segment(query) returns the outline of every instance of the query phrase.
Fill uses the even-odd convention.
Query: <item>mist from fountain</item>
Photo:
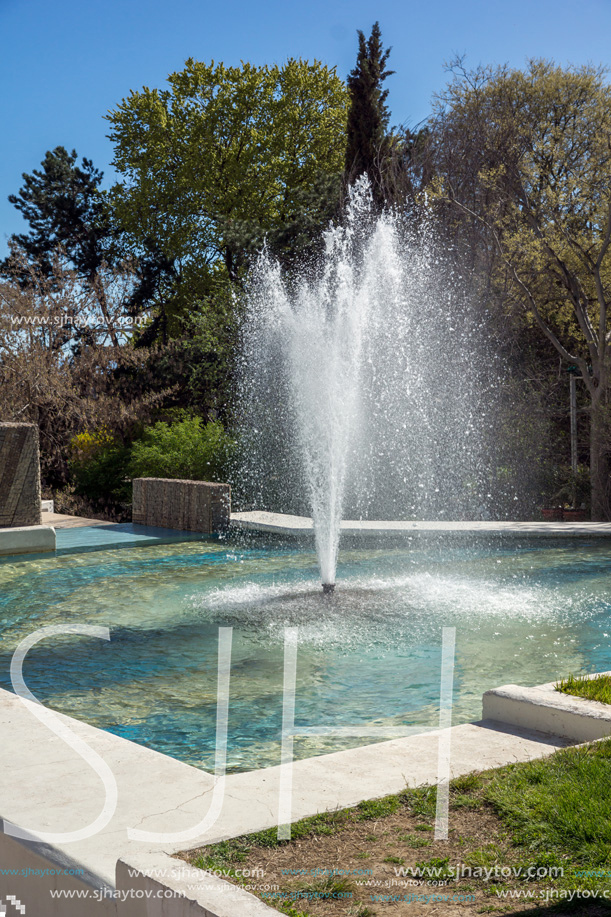
[[[431,240],[410,230],[398,214],[375,215],[368,183],[363,179],[351,188],[344,221],[325,233],[324,251],[314,268],[288,275],[264,252],[251,276],[246,303],[241,381],[241,420],[247,461],[241,475],[250,481],[250,494],[257,508],[312,514],[318,561],[323,585],[334,585],[342,517],[388,519],[449,518],[471,513],[486,514],[490,493],[490,433],[493,427],[497,369],[485,346],[480,313],[473,309],[452,270]]]

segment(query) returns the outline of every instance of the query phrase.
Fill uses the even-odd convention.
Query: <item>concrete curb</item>
[[[503,723],[548,734],[563,736],[578,742],[589,742],[611,735],[611,705],[569,695],[556,691],[554,682],[530,688],[513,685],[506,685],[486,692],[483,696],[483,717]]]
[[[341,536],[350,538],[399,537],[408,537],[416,535],[463,536],[474,535],[483,536],[515,536],[541,538],[567,538],[584,537],[611,538],[611,523],[475,521],[401,521],[341,520]],[[263,511],[248,511],[231,513],[231,527],[235,530],[277,534],[296,537],[313,534],[313,523],[311,518]]]
[[[120,917],[148,917],[153,914],[157,917],[257,917],[278,917],[279,912],[266,904],[248,891],[213,874],[189,865],[185,862],[158,852],[119,860],[116,869],[116,886],[118,891],[125,890],[126,896],[120,908]]]
[[[56,550],[56,538],[55,529],[51,526],[35,525],[31,526],[6,528],[0,529],[0,555],[52,552]]]

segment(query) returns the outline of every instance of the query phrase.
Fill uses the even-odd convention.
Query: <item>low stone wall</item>
[[[230,485],[197,481],[149,478],[138,478],[133,480],[133,496],[132,519],[133,523],[211,534],[222,531],[228,527],[230,521],[231,501]]]
[[[15,917],[21,913],[28,917],[94,917],[118,917],[117,899],[105,894],[102,883],[91,876],[78,863],[51,846],[40,842],[17,839],[0,832],[0,905],[7,902],[9,896],[16,900],[4,910],[0,909],[0,914]]]
[[[56,550],[56,535],[55,530],[52,526],[44,525],[32,526],[0,528],[0,555],[18,555],[22,554],[51,552]]]
[[[485,692],[483,696],[483,719],[497,721],[513,727],[533,730],[541,733],[567,737],[575,742],[591,742],[611,735],[611,705],[556,691],[554,682],[532,687],[507,685]],[[587,676],[594,677],[598,674],[611,675],[610,671]]]
[[[41,498],[38,429],[35,424],[15,423],[0,423],[0,528],[7,527],[41,525]]]

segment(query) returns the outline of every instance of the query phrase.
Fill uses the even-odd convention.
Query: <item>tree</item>
[[[181,341],[170,341],[165,313],[159,304],[172,297],[175,273],[174,264],[150,241],[140,258],[126,254],[125,237],[107,193],[100,188],[104,175],[85,158],[79,166],[76,153],[59,146],[45,155],[41,168],[25,175],[22,189],[9,199],[29,223],[29,232],[15,235],[10,239],[11,252],[0,267],[0,273],[8,282],[4,290],[11,291],[16,284],[31,294],[29,301],[36,304],[36,314],[13,315],[16,296],[6,294],[0,302],[0,321],[3,306],[18,337],[31,336],[47,354],[69,349],[76,366],[80,355],[88,359],[92,346],[110,343],[116,352],[112,387],[118,400],[140,402],[149,394],[165,392],[171,406],[191,407],[205,414],[213,413],[228,396],[230,347],[236,332],[228,309],[228,297],[216,297],[210,308],[218,333],[212,336],[209,329],[200,329],[201,322],[189,321]],[[139,359],[130,359],[125,346],[143,349]],[[61,307],[48,314],[53,296]],[[157,307],[151,318],[152,305]]]
[[[392,140],[388,136],[389,113],[386,103],[388,91],[382,88],[386,78],[395,72],[385,68],[391,49],[383,49],[379,23],[375,22],[368,40],[362,31],[358,31],[359,44],[356,65],[349,75],[347,82],[350,94],[350,105],[347,124],[347,140],[345,158],[345,170],[348,180],[352,182],[363,173],[367,174],[376,200],[380,202],[384,200],[385,178],[385,166]]]
[[[459,64],[433,121],[436,147],[437,199],[448,203],[482,230],[485,242],[496,254],[495,280],[509,304],[520,309],[554,347],[565,363],[577,365],[589,398],[592,519],[611,519],[608,437],[609,394],[611,378],[610,344],[611,252],[611,91],[604,69],[589,66],[564,68],[536,59],[523,71],[500,67],[468,72]]]
[[[17,195],[10,195],[9,200],[20,212],[30,227],[29,233],[14,234],[9,241],[14,255],[9,255],[0,265],[0,274],[14,278],[16,265],[22,265],[21,282],[27,284],[31,276],[29,268],[34,268],[47,278],[53,277],[55,259],[60,252],[67,256],[81,280],[95,295],[106,324],[106,330],[114,346],[118,346],[118,335],[110,317],[102,275],[107,268],[116,266],[117,259],[113,244],[113,232],[108,204],[100,187],[104,174],[93,166],[92,161],[84,158],[78,166],[76,150],[68,153],[64,147],[59,146],[45,154],[41,169],[23,175],[24,183]]]
[[[348,92],[335,71],[319,63],[291,59],[283,67],[256,67],[248,63],[236,68],[187,60],[184,70],[168,76],[169,89],[133,92],[109,115],[110,137],[115,146],[114,164],[124,181],[113,190],[118,213],[137,253],[155,248],[173,268],[172,289],[163,302],[170,334],[178,334],[188,315],[197,309],[205,315],[211,302],[226,283],[238,285],[253,253],[259,249],[267,235],[282,238],[284,230],[295,233],[295,220],[302,227],[321,210],[320,201],[308,201],[306,192],[325,176],[342,173]]]
[[[68,457],[71,438],[82,431],[106,428],[118,437],[128,437],[141,422],[145,422],[168,396],[167,390],[145,391],[122,390],[122,379],[126,374],[137,377],[144,373],[149,355],[146,349],[137,350],[126,344],[115,347],[103,336],[77,334],[81,321],[87,326],[104,323],[98,297],[83,285],[77,272],[57,256],[52,264],[50,276],[22,261],[14,279],[0,282],[0,420],[33,422],[39,426],[43,482],[49,486],[62,486],[68,479]],[[112,284],[105,289],[106,308],[112,325],[124,306],[122,289]]]

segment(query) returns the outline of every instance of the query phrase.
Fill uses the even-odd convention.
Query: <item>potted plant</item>
[[[588,520],[588,514],[584,506],[577,508],[563,508],[563,514],[562,516],[564,521],[572,521],[576,522]]]
[[[555,507],[545,507],[541,509],[542,516],[545,521],[563,521],[563,510],[562,506],[557,506]]]

